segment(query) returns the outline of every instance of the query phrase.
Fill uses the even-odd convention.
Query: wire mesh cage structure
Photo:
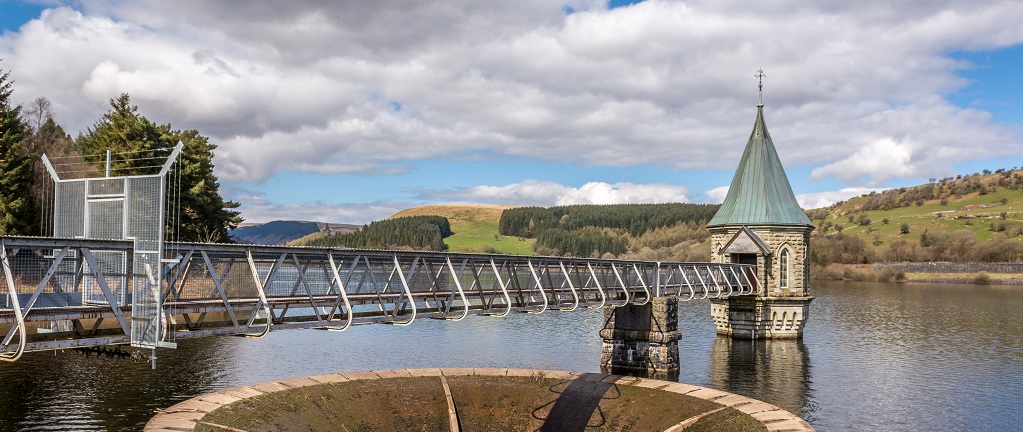
[[[106,176],[66,179],[61,179],[45,153],[42,158],[54,182],[53,237],[100,240],[130,240],[134,243],[133,251],[115,250],[94,251],[86,260],[81,283],[83,304],[110,304],[115,302],[120,307],[131,305],[130,342],[132,346],[141,348],[174,347],[173,342],[165,340],[166,324],[162,306],[163,260],[166,239],[167,183],[168,174],[180,155],[183,145],[180,141],[171,151],[162,165],[151,165],[147,167],[160,168],[158,173],[115,176],[110,175],[111,152],[107,152]]]

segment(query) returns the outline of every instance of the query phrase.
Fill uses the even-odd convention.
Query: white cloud
[[[912,143],[906,141],[898,142],[888,139],[884,139],[866,144],[855,153],[843,159],[816,169],[812,171],[811,178],[816,180],[827,176],[834,177],[849,183],[858,183],[877,184],[891,178],[911,175],[916,169],[912,160],[913,147]]]
[[[262,192],[228,186],[221,188],[221,193],[227,199],[240,203],[239,210],[247,223],[262,223],[278,220],[292,220],[356,224],[364,224],[377,220],[386,219],[401,210],[421,205],[421,203],[409,202],[380,201],[365,203],[339,203],[315,202],[280,204],[268,200]]]
[[[727,193],[731,186],[720,186],[705,192],[709,202],[714,204],[718,204],[722,203],[727,195]]]
[[[263,223],[278,220],[296,220],[337,223],[364,224],[377,220],[386,219],[401,210],[417,206],[413,203],[382,202],[362,203],[348,203],[336,204],[320,202],[309,203],[277,204],[267,202],[262,204],[250,204],[242,203],[239,209],[243,214],[247,223]]]
[[[559,198],[569,192],[571,188],[552,182],[532,180],[527,180],[523,182],[502,186],[493,186],[485,185],[441,191],[420,191],[419,198],[430,199],[452,200],[462,202],[474,202],[513,205],[537,205],[546,206],[553,205]]]
[[[260,223],[278,220],[297,220],[338,223],[363,224],[373,221],[385,219],[403,209],[416,206],[409,204],[403,204],[388,202],[332,204],[318,202],[295,204],[259,206],[243,206],[239,209],[244,213],[247,222]]]
[[[624,182],[612,184],[601,182],[589,182],[578,188],[570,188],[562,195],[557,198],[556,205],[589,204],[659,203],[674,202],[689,202],[688,191],[685,187],[660,183],[654,184],[635,184]]]
[[[851,187],[833,191],[799,194],[796,195],[797,202],[804,209],[814,209],[826,207],[841,201],[856,197],[873,192],[880,192],[887,189],[882,188]]]
[[[239,209],[244,215],[247,222],[259,223],[277,220],[300,220],[324,222],[362,224],[387,218],[403,209],[440,202],[547,206],[581,204],[665,203],[670,202],[688,202],[688,191],[686,187],[663,184],[646,184],[589,182],[577,188],[546,181],[528,180],[503,186],[480,186],[443,190],[419,190],[416,200],[407,202],[381,201],[366,203],[328,203],[322,202],[279,204],[271,202],[260,192],[231,187],[227,187],[222,190],[226,198],[241,203]]]
[[[837,149],[831,153],[836,160],[812,171],[811,179],[816,180],[830,177],[852,184],[875,186],[893,178],[915,178],[942,177],[955,174],[952,163],[975,159],[983,159],[1014,154],[1023,150],[1019,145],[1020,137],[1011,129],[996,126],[979,127],[991,124],[989,113],[970,109],[961,109],[950,106],[939,98],[932,97],[900,110],[884,110],[859,119],[860,132],[855,142],[849,142],[845,150]]]
[[[878,184],[892,177],[927,177],[948,175],[954,163],[981,158],[1023,155],[1020,130],[993,123],[986,112],[955,107],[940,96],[968,84],[955,74],[967,65],[949,58],[949,51],[997,49],[1023,42],[1023,3],[998,1],[895,3],[825,1],[799,5],[772,2],[650,1],[609,11],[602,1],[568,1],[576,13],[564,15],[564,3],[538,0],[401,2],[253,1],[240,8],[220,1],[83,2],[81,9],[53,8],[19,30],[0,35],[0,54],[16,83],[15,96],[23,104],[39,96],[50,98],[59,120],[73,134],[92,125],[107,108],[107,100],[127,91],[150,120],[199,130],[219,145],[216,164],[223,181],[262,181],[282,171],[333,173],[396,172],[419,160],[476,152],[572,162],[585,166],[653,164],[676,169],[733,168],[753,120],[755,98],[752,72],[762,65],[768,72],[765,88],[768,124],[787,165],[825,165],[813,174],[853,183]],[[603,190],[599,185],[566,199],[647,199],[625,189]]]
[[[544,206],[586,204],[663,203],[674,202],[689,202],[688,189],[681,186],[662,184],[646,184],[590,182],[577,188],[546,181],[526,180],[527,181],[501,186],[480,186],[460,188],[448,190],[420,190],[418,199],[511,205],[536,206]]]
[[[884,188],[850,187],[834,191],[819,192],[799,194],[795,195],[797,201],[801,208],[806,209],[813,209],[825,207],[841,201],[867,194],[874,191],[879,192],[885,190]],[[705,192],[709,203],[718,204],[722,203],[727,195],[730,186],[721,186],[712,189]]]

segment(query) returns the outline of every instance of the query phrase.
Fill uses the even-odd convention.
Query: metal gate
[[[113,250],[94,252],[88,256],[76,257],[84,260],[81,296],[83,304],[131,306],[131,346],[153,348],[174,345],[164,341],[165,327],[162,300],[163,273],[161,266],[165,239],[166,177],[184,145],[180,141],[167,158],[158,174],[121,176],[110,176],[109,150],[106,176],[101,178],[61,179],[47,157],[43,154],[43,161],[55,183],[54,224],[54,237],[62,238],[132,240],[134,244],[133,253]]]

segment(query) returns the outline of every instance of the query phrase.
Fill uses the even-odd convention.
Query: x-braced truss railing
[[[168,244],[161,304],[166,324],[161,331],[164,340],[226,334],[260,337],[273,330],[308,328],[341,331],[357,324],[380,323],[407,325],[422,317],[459,321],[472,314],[502,317],[514,312],[538,314],[551,309],[562,311],[646,303],[656,296],[676,296],[683,301],[733,295],[759,294],[760,285],[749,265],[708,263],[675,263],[553,257],[183,243]],[[0,333],[6,334],[0,346],[0,359],[16,360],[23,352],[128,342],[130,335],[132,278],[153,276],[132,274],[132,242],[116,241],[0,237],[0,259],[3,263],[2,280],[7,293],[0,295]]]

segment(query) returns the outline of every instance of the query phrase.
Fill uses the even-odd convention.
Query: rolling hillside
[[[1023,261],[1023,171],[1016,168],[934,180],[924,185],[894,189],[862,196],[824,208],[806,211],[816,226],[811,254],[817,266],[835,263],[860,264],[879,262],[975,261],[984,262]],[[447,205],[414,208],[399,212],[394,216],[437,215],[448,217],[455,235],[445,240],[451,251],[533,254],[534,240],[498,235],[501,213],[506,207],[470,205]],[[623,258],[668,260],[672,259],[705,260],[709,252],[698,227],[673,226],[660,228],[637,237],[628,237],[630,251],[618,256]],[[603,234],[612,233],[602,227]]]
[[[706,260],[709,253],[708,234],[700,221],[677,221],[680,211],[705,210],[692,205],[668,204],[664,205],[624,205],[551,207],[557,226],[579,222],[584,225],[569,230],[548,228],[539,231],[537,238],[553,234],[564,236],[566,242],[576,244],[588,238],[606,239],[622,246],[618,257],[625,259],[664,260]],[[531,234],[513,235],[501,235],[502,214],[507,218],[509,207],[482,205],[460,204],[417,207],[396,213],[392,218],[425,215],[443,216],[449,219],[454,235],[445,239],[450,251],[536,255],[558,255],[564,252],[549,246],[538,247],[536,238],[526,238]],[[637,217],[645,211],[664,210],[643,220],[657,225],[638,227],[639,235],[633,236],[625,229],[613,227],[615,221],[620,225]],[[609,256],[609,254],[587,248],[584,253],[567,252],[576,256]],[[523,209],[532,214],[541,208],[516,208],[516,213]]]
[[[862,196],[824,208],[806,211],[817,227],[813,233],[812,259],[819,268],[831,264],[864,264],[878,262],[978,261],[983,262],[1023,261],[1023,171],[1014,168],[932,181],[924,185],[894,189]],[[497,253],[533,255],[536,239],[499,234],[502,212],[512,207],[488,205],[457,204],[417,207],[398,212],[390,218],[432,215],[448,218],[453,235],[443,239],[449,250],[455,252]],[[636,236],[625,230],[604,226],[582,229],[621,240],[627,244],[627,252],[617,254],[618,258],[653,260],[680,260],[703,261],[709,258],[706,228],[697,221],[648,228]],[[606,210],[609,217],[623,208],[594,206],[584,209],[599,219],[604,218],[600,212]],[[558,252],[541,246],[541,254],[553,254]],[[564,214],[558,220],[565,224]]]
[[[348,232],[357,230],[360,226],[347,224],[330,224],[318,222],[296,221],[274,221],[262,224],[252,224],[241,226],[229,232],[229,234],[235,242],[241,243],[267,245],[282,245],[299,238],[321,232],[328,227],[334,232]]]
[[[919,261],[1014,261],[1023,258],[1016,253],[1023,253],[1023,172],[1016,169],[941,179],[919,186],[894,189],[862,196],[821,209],[807,211],[817,228],[814,232],[818,265],[830,262]],[[866,247],[861,251],[849,251],[849,245],[843,245],[849,256],[835,257],[833,242],[842,237],[861,239]]]
[[[475,204],[453,204],[449,205],[436,205],[417,207],[400,211],[390,218],[431,215],[448,217],[453,235],[444,239],[450,252],[495,253],[525,255],[534,255],[533,247],[534,239],[529,239],[500,235],[498,225],[502,212],[511,206],[502,206]]]

